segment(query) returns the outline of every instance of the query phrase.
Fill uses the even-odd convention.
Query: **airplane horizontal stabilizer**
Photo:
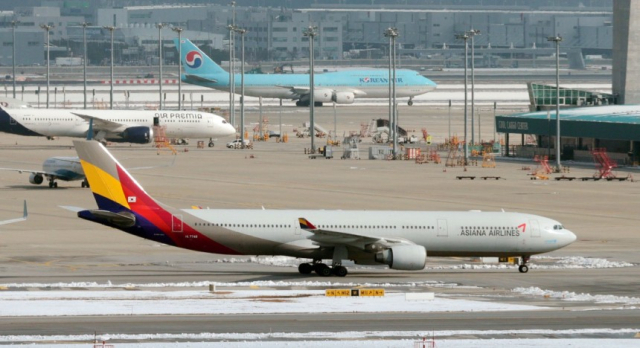
[[[78,217],[83,218],[88,218],[87,214],[91,215],[95,218],[106,221],[110,225],[115,226],[121,228],[127,228],[135,226],[136,220],[135,215],[131,213],[125,211],[117,213],[112,212],[103,210],[84,210],[78,212]]]

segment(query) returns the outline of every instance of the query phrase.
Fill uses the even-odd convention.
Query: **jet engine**
[[[41,174],[32,173],[29,177],[29,182],[32,184],[38,185],[42,184],[44,179],[42,175]]]
[[[427,254],[426,250],[423,246],[415,245],[402,245],[400,246],[395,246],[377,253],[375,255],[375,262],[386,264],[392,269],[403,270],[421,270],[425,268]]]
[[[322,103],[327,102],[332,102],[333,100],[333,90],[329,89],[316,89],[318,90],[314,90],[314,100],[317,104],[318,102]]]
[[[333,101],[337,103],[338,104],[350,104],[354,103],[355,97],[354,93],[350,92],[336,92],[333,96]]]
[[[147,144],[153,142],[153,132],[152,128],[143,126],[137,126],[135,127],[131,127],[126,129],[122,134],[123,141],[140,144]]]

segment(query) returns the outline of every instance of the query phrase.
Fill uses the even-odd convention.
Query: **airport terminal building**
[[[584,107],[560,110],[561,155],[563,160],[591,161],[592,157],[590,151],[597,148],[605,148],[611,158],[621,164],[636,165],[640,162],[640,105],[608,105],[605,106]],[[556,115],[555,110],[548,110],[501,116],[496,116],[496,131],[505,134],[505,156],[531,157],[538,155],[548,155],[551,159],[555,153]],[[513,139],[513,135],[520,135],[519,139]]]

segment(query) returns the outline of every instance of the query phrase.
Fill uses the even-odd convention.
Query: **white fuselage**
[[[38,109],[26,108],[24,109],[4,109],[13,120],[27,129],[40,135],[51,137],[63,136],[72,137],[85,137],[89,128],[89,122],[75,114],[88,115],[98,120],[102,120],[120,124],[119,126],[105,130],[105,138],[117,137],[129,127],[145,126],[150,128],[154,126],[154,117],[158,122],[158,126],[165,126],[165,136],[172,138],[212,138],[231,135],[236,131],[222,117],[210,113],[195,111],[166,111],[128,110]],[[99,132],[101,130],[94,124],[94,131]]]
[[[378,237],[403,239],[425,247],[430,256],[500,256],[529,255],[547,252],[561,248],[573,242],[576,236],[555,220],[530,214],[501,212],[481,212],[465,211],[461,212],[377,211],[271,210],[228,210],[184,209],[184,222],[194,224],[194,228],[208,237],[244,254],[255,255],[271,255],[275,254],[309,258],[308,251],[317,247],[308,238],[312,233],[301,229],[298,222],[299,217],[307,219],[320,229]],[[357,245],[358,249],[364,249],[365,245]]]

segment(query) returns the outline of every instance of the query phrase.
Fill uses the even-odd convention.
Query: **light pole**
[[[467,40],[469,39],[469,35],[466,33],[456,35],[456,39],[464,40],[465,49],[464,62],[464,165],[468,165],[468,144],[467,137],[468,125],[467,127],[468,119],[468,95],[467,90],[468,80],[467,82],[468,76],[467,71],[468,61],[467,57],[468,53],[468,49]]]
[[[234,28],[234,31],[240,34],[241,38],[241,94],[240,127],[242,135],[241,137],[242,141],[241,140],[241,145],[243,149],[245,148],[244,139],[244,106],[245,102],[244,87],[244,74],[245,68],[244,45],[244,41],[245,35],[247,31],[246,29],[238,28]],[[260,124],[262,123],[262,117],[261,115]]]
[[[163,57],[162,50],[162,39],[161,30],[166,25],[162,23],[158,23],[157,25],[158,31],[159,37],[158,35],[159,63],[159,98],[160,96],[159,109],[162,110],[163,108],[163,103],[162,82],[162,55]]]
[[[310,89],[309,97],[310,115],[310,125],[311,149],[311,153],[315,153],[315,144],[314,140],[315,136],[314,109],[315,105],[314,90],[314,39],[317,34],[317,27],[313,26],[309,26],[302,34],[309,39],[309,53]]]
[[[551,42],[555,42],[556,48],[556,129],[556,160],[557,166],[555,171],[560,172],[562,169],[560,155],[560,149],[561,143],[560,139],[561,135],[560,128],[559,103],[559,92],[560,94],[559,85],[559,43],[564,39],[557,33],[556,36],[548,37],[547,40]]]
[[[178,54],[179,52],[178,59],[179,72],[178,87],[178,94],[179,98],[178,103],[178,110],[182,110],[182,103],[181,82],[182,69],[181,56],[181,34],[184,29],[179,27],[172,27],[171,30],[178,33]]]
[[[52,25],[43,24],[39,26],[46,31],[46,42],[47,50],[46,61],[47,65],[46,74],[46,85],[47,89],[46,104],[46,108],[49,108],[49,97],[50,75],[50,49],[49,45],[50,31],[54,27],[53,23]]]
[[[230,122],[234,127],[236,126],[235,111],[235,68],[234,61],[235,51],[234,46],[235,20],[235,9],[236,1],[231,1],[232,13],[231,24],[227,27],[229,31],[229,89],[230,93],[229,100],[229,112]]]
[[[83,88],[84,86],[83,91],[84,109],[87,109],[87,97],[86,93],[87,87],[87,78],[86,74],[87,66],[87,55],[86,34],[86,27],[91,24],[83,21],[82,25],[83,29]]]
[[[391,27],[385,31],[384,36],[390,38],[390,82],[391,86],[390,107],[392,123],[390,123],[390,130],[393,135],[393,150],[394,160],[397,155],[398,145],[397,129],[398,131],[397,118],[396,91],[396,39],[399,34],[397,28]]]
[[[475,144],[475,124],[474,126],[475,120],[475,81],[474,68],[475,64],[474,45],[474,38],[476,35],[480,35],[480,30],[475,29],[471,29],[467,34],[471,39],[471,144]]]
[[[103,28],[110,31],[111,39],[110,72],[110,109],[113,109],[113,93],[114,73],[114,52],[113,54],[114,48],[114,33],[115,27],[113,26],[104,26]],[[85,107],[86,109],[86,105],[85,103]],[[86,78],[85,81],[86,83]]]
[[[13,96],[14,100],[16,97],[16,76],[15,67],[16,69],[15,60],[16,57],[15,52],[15,46],[16,42],[15,37],[15,31],[17,24],[18,26],[19,21],[15,20],[13,20],[12,22],[11,20],[12,30],[12,38],[13,36],[12,45],[12,70]]]

